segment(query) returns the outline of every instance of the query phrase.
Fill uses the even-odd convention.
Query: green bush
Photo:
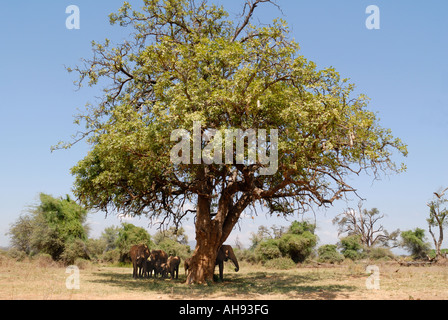
[[[32,207],[27,215],[20,217],[11,227],[8,233],[11,238],[11,242],[14,250],[22,251],[25,255],[47,254],[51,256],[54,261],[65,260],[74,261],[74,252],[73,243],[87,242],[87,237],[88,231],[85,223],[87,216],[87,210],[78,204],[67,195],[65,198],[55,198],[42,192],[40,195],[40,204]],[[86,255],[85,251],[80,254]]]
[[[340,253],[337,250],[337,246],[328,244],[326,245],[320,246],[318,249],[318,260],[319,262],[332,263],[339,263],[343,261],[344,260],[344,256]]]
[[[115,250],[110,250],[105,252],[101,257],[101,259],[103,262],[107,262],[115,264],[120,262],[120,251],[117,249],[113,249]]]
[[[359,235],[353,235],[341,239],[340,243],[341,251],[341,252],[344,256],[346,258],[353,260],[353,261],[358,260],[364,257],[362,250],[363,248]]]
[[[106,251],[107,246],[107,242],[102,238],[98,239],[88,239],[86,243],[87,251],[90,260],[98,262],[97,261],[101,260]]]
[[[279,241],[279,248],[284,257],[290,257],[295,263],[304,262],[306,258],[310,255],[317,242],[317,237],[309,231],[305,231],[301,234],[286,234],[281,237]]]
[[[367,250],[367,254],[368,258],[375,260],[384,260],[388,261],[389,260],[393,260],[395,256],[394,255],[389,248],[381,247],[372,247]]]
[[[417,227],[414,231],[410,230],[401,232],[402,241],[401,245],[412,254],[413,259],[425,259],[428,254],[429,254],[430,250],[430,245],[425,239],[425,231]]]
[[[281,257],[281,252],[278,246],[278,240],[274,239],[267,239],[259,243],[255,249],[255,254],[257,257],[259,262],[260,261],[265,262],[268,260],[279,258]]]
[[[61,255],[60,257],[63,262],[67,265],[73,265],[76,259],[80,258],[85,259],[89,259],[89,257],[87,253],[87,248],[86,243],[79,239],[75,239],[75,240],[69,242],[69,243],[65,244],[65,249]]]
[[[234,252],[239,262],[240,261],[245,261],[254,264],[255,264],[261,261],[260,260],[254,250],[250,249],[244,249],[234,248]]]
[[[287,270],[292,269],[296,267],[296,264],[291,258],[287,257],[279,257],[281,258],[276,258],[271,260],[265,261],[267,262],[263,265],[267,268],[272,269],[283,270]]]

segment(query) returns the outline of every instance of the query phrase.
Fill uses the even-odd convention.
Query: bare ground
[[[106,299],[147,300],[189,300],[211,299],[224,300],[234,299],[241,300],[301,300],[305,299],[348,300],[354,299],[371,300],[448,299],[448,266],[440,265],[421,267],[404,267],[394,263],[376,263],[379,268],[380,289],[366,289],[366,280],[370,277],[366,272],[367,263],[351,263],[333,267],[309,267],[283,271],[267,269],[261,266],[242,264],[240,271],[236,274],[230,266],[225,268],[225,282],[208,285],[185,285],[185,276],[182,268],[178,280],[160,279],[132,279],[132,268],[126,268],[90,265],[80,270],[80,290],[67,290],[66,281],[70,274],[66,273],[66,269],[53,263],[38,261],[18,262],[0,255],[0,299],[5,300],[25,299],[50,300],[102,300]]]

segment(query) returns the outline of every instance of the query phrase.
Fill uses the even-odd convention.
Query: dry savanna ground
[[[127,299],[131,300],[190,299],[198,300],[203,299],[274,300],[301,299],[364,299],[368,300],[389,299],[448,299],[448,266],[438,265],[423,267],[406,267],[393,263],[376,263],[379,269],[380,289],[366,289],[366,281],[370,277],[366,272],[367,263],[351,263],[333,267],[306,267],[283,271],[267,269],[261,266],[253,266],[242,263],[240,271],[236,274],[230,264],[225,266],[224,282],[211,285],[185,285],[185,275],[181,268],[178,280],[162,279],[132,279],[132,268],[89,265],[83,267],[80,271],[80,289],[68,291],[66,283],[71,274],[66,273],[67,269],[47,261],[34,260],[18,262],[5,256],[0,256],[0,300],[27,299],[45,300],[50,299],[72,299],[79,300],[90,299]]]

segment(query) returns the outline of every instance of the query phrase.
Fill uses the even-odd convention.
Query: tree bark
[[[251,192],[244,193],[234,204],[234,197],[239,190],[235,176],[223,191],[222,189],[218,204],[217,214],[212,217],[211,212],[211,194],[213,189],[209,186],[206,178],[207,169],[203,168],[198,171],[197,176],[199,181],[203,181],[200,194],[198,194],[198,201],[196,213],[196,221],[195,225],[196,231],[196,247],[191,259],[191,263],[187,277],[187,284],[195,283],[202,284],[213,280],[213,277],[217,255],[220,248],[227,239],[239,219],[241,214],[244,210],[252,201]]]
[[[431,235],[433,239],[435,247],[436,255],[436,259],[440,258],[442,256],[441,252],[441,248],[443,241],[443,226],[438,218],[436,218],[437,222],[438,222],[439,232],[439,237],[438,241],[437,239],[431,228],[431,224],[429,224],[429,232]]]
[[[222,244],[221,239],[222,230],[216,221],[211,219],[210,210],[210,204],[209,200],[203,197],[199,196],[197,209],[196,224],[196,247],[193,255],[191,259],[191,263],[187,277],[187,284],[204,284],[213,280],[214,271],[217,254],[219,249]]]

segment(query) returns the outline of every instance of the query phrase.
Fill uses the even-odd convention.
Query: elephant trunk
[[[235,272],[238,272],[239,270],[239,265],[237,260],[235,256],[234,258],[233,256],[232,261],[234,263],[235,267]]]

